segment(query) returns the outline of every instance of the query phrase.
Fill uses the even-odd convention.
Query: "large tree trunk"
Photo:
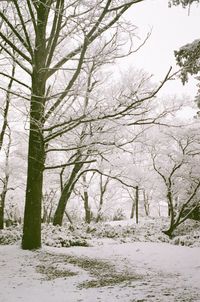
[[[42,190],[43,179],[44,163],[44,147],[41,130],[42,128],[41,122],[43,115],[43,109],[37,97],[32,97],[31,120],[29,136],[28,164],[27,180],[26,193],[26,199],[24,217],[23,237],[22,242],[22,249],[35,249],[41,247],[41,212]],[[37,86],[37,92],[33,91],[33,95],[42,95]],[[34,79],[33,80],[33,86],[35,86]],[[38,86],[42,84],[39,82]]]
[[[31,250],[36,249],[41,247],[41,212],[42,194],[43,176],[45,156],[45,151],[43,139],[44,108],[45,104],[45,97],[46,73],[45,68],[46,52],[46,40],[45,36],[46,26],[45,20],[46,12],[46,8],[41,2],[38,11],[37,28],[36,33],[35,48],[33,56],[32,88],[32,93],[30,109],[30,123],[29,138],[28,161],[26,196],[23,231],[22,248]]]

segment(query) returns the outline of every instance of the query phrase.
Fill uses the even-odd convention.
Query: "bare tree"
[[[16,89],[13,94],[22,98],[29,103],[29,128],[28,161],[26,195],[22,245],[22,249],[33,249],[41,247],[41,219],[43,175],[45,169],[46,151],[52,142],[64,134],[78,127],[84,123],[94,122],[98,120],[116,119],[127,116],[144,102],[153,98],[169,77],[169,72],[160,85],[147,94],[139,95],[132,92],[122,94],[125,103],[108,107],[106,112],[98,108],[99,115],[83,114],[83,111],[77,111],[76,103],[82,102],[81,92],[77,93],[77,85],[84,73],[86,65],[94,59],[90,49],[95,46],[100,48],[105,60],[108,54],[107,45],[114,45],[121,33],[128,33],[129,39],[133,33],[131,24],[121,25],[126,21],[121,20],[122,15],[133,5],[144,0],[122,1],[116,2],[110,0],[80,3],[80,1],[49,0],[35,1],[29,0],[19,2],[20,1],[0,1],[0,16],[3,21],[3,25],[0,31],[0,45],[6,57],[14,59],[17,67],[28,81],[24,86],[24,81],[14,78],[15,83],[21,87],[20,94]],[[79,153],[74,163],[73,176],[81,167],[83,160],[79,161]],[[123,45],[119,43],[115,49],[118,53],[116,57],[122,57]],[[72,188],[73,175],[64,187],[64,192],[70,192],[68,187]],[[12,38],[7,37],[5,32],[8,27],[12,34]],[[140,120],[140,123],[149,123],[153,120],[149,118]],[[127,55],[133,52],[132,39],[130,39],[130,50]],[[8,11],[4,11],[5,5],[9,6]],[[61,111],[66,113],[60,116]],[[124,29],[129,27],[129,32]],[[17,28],[21,29],[20,34]]]
[[[171,236],[176,228],[187,219],[190,215],[199,205],[199,187],[200,189],[199,172],[196,168],[195,163],[198,158],[194,159],[194,155],[199,156],[199,138],[194,134],[185,135],[184,132],[182,135],[178,134],[175,136],[171,134],[167,135],[167,139],[170,140],[172,148],[165,149],[164,145],[161,149],[166,150],[160,154],[153,151],[152,156],[153,167],[163,181],[166,189],[166,198],[168,203],[170,219],[170,224],[168,229],[163,232],[169,236]],[[187,207],[189,207],[189,211],[186,212]]]
[[[102,212],[104,201],[104,196],[106,192],[107,188],[107,187],[109,183],[110,178],[107,176],[107,177],[103,177],[102,173],[101,175],[100,173],[99,191],[100,189],[99,200],[99,204],[96,218],[96,222],[99,222],[102,217]],[[103,179],[105,178],[105,180]]]

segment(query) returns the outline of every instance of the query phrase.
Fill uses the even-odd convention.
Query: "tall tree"
[[[111,28],[110,36],[114,36],[117,31],[116,24],[120,23],[121,16],[134,4],[144,0],[136,0],[128,2],[124,1],[119,2],[108,0],[91,3],[87,2],[71,1],[58,0],[24,1],[19,2],[15,1],[1,1],[0,6],[0,16],[3,21],[3,26],[0,31],[0,45],[6,56],[14,58],[17,65],[30,79],[26,88],[31,90],[30,97],[24,97],[30,104],[29,119],[29,133],[28,164],[26,194],[22,247],[24,249],[33,249],[41,247],[41,209],[43,174],[45,163],[45,149],[51,140],[81,123],[85,116],[74,118],[64,119],[58,124],[52,125],[56,115],[66,102],[66,99],[73,90],[73,86],[76,82],[83,69],[85,61],[89,60],[87,51],[94,42],[101,37]],[[52,93],[52,86],[56,78],[60,79],[64,71],[68,71],[65,77],[66,81],[61,89],[57,89],[56,93]],[[10,29],[16,40],[8,38],[5,34],[6,27]],[[5,5],[9,5],[7,12],[4,11]],[[23,80],[17,83],[23,87]],[[118,115],[125,112],[119,110]],[[19,35],[18,28],[22,30]],[[107,42],[105,38],[104,48]],[[12,54],[14,49],[15,55]]]

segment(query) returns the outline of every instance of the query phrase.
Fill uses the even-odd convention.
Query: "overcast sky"
[[[191,7],[189,15],[188,14],[188,9],[183,9],[181,6],[179,7],[168,8],[167,0],[147,0],[133,6],[133,7],[127,14],[127,18],[131,19],[133,23],[138,26],[138,33],[141,37],[145,37],[146,33],[152,29],[152,33],[150,38],[139,52],[135,54],[131,61],[132,66],[142,68],[151,73],[155,74],[156,79],[162,79],[171,65],[172,65],[176,71],[174,55],[173,52],[182,46],[196,39],[200,39],[200,7],[195,4]],[[163,91],[170,94],[182,94],[186,93],[193,97],[196,92],[196,87],[194,81],[191,80],[189,84],[183,87],[180,81],[173,81],[173,83],[168,84]]]

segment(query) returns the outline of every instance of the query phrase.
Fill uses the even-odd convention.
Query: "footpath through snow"
[[[175,246],[165,243],[133,242],[135,243],[113,244],[106,244],[95,247],[82,247],[60,248],[45,247],[38,251],[33,252],[21,250],[18,245],[6,246],[0,246],[0,302],[58,302],[88,302],[107,301],[111,302],[118,301],[122,302],[141,301],[158,301],[162,302],[181,301],[181,302],[200,301],[200,247],[192,248],[179,246]]]

